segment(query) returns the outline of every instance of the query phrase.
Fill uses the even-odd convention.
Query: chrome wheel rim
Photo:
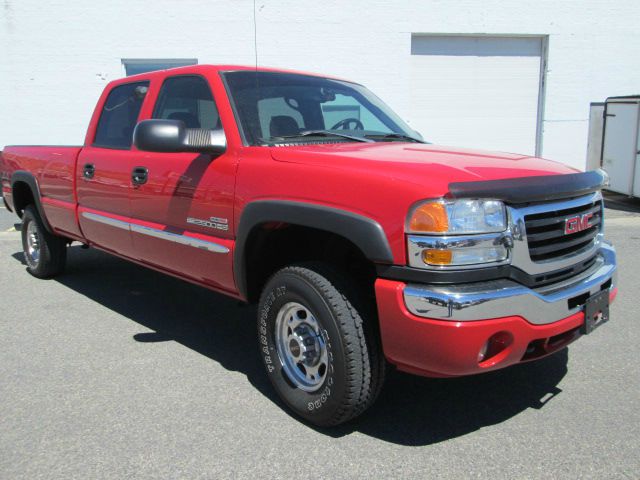
[[[280,308],[276,318],[275,327],[275,341],[279,358],[286,375],[296,387],[308,392],[314,392],[321,387],[326,377],[328,369],[328,356],[326,344],[321,334],[320,325],[315,317],[308,308],[297,302],[289,302]]]
[[[31,264],[37,264],[39,260],[40,256],[40,251],[41,245],[39,232],[35,222],[32,221],[28,223],[26,235],[27,245],[27,256]]]

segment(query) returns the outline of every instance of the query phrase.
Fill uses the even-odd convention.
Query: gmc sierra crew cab
[[[262,68],[200,65],[142,74],[109,83],[97,103],[83,146],[9,146],[0,155],[3,202],[22,219],[22,241],[27,269],[34,277],[51,277],[63,271],[68,245],[76,241],[258,306],[257,337],[260,355],[276,392],[295,413],[318,426],[336,425],[359,415],[373,403],[382,386],[387,365],[419,375],[451,377],[481,373],[541,358],[557,351],[609,320],[609,305],[617,293],[615,249],[603,238],[603,188],[607,179],[603,171],[580,172],[557,162],[529,156],[443,147],[427,143],[376,96],[359,84],[325,76]]]

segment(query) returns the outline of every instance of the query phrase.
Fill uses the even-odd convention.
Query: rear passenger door
[[[133,256],[133,246],[128,222],[131,211],[130,201],[131,183],[132,137],[149,85],[147,80],[114,86],[103,101],[92,143],[81,150],[76,171],[76,184],[79,207],[78,211],[80,227],[84,236],[98,246],[126,256]]]
[[[220,155],[181,153],[136,152],[134,169],[146,172],[146,181],[134,186],[131,194],[132,210],[132,236],[138,258],[147,263],[217,288],[227,290],[233,290],[232,261],[233,204],[236,166],[236,156],[228,152]],[[153,118],[183,121],[188,128],[223,129],[209,82],[200,75],[179,75],[165,78],[160,89],[152,114]]]

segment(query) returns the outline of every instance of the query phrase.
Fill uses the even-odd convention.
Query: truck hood
[[[351,170],[358,170],[367,175],[378,173],[391,179],[439,188],[444,194],[450,182],[458,182],[505,179],[575,173],[580,171],[554,161],[517,154],[464,149],[415,143],[384,142],[386,143],[350,143],[292,146],[271,147],[272,158],[277,161]]]

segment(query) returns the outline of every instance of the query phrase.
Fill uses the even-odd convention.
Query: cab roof
[[[234,65],[226,64],[222,65],[202,64],[198,64],[148,72],[138,74],[129,76],[122,79],[115,80],[115,82],[125,81],[128,82],[132,81],[153,79],[155,77],[164,77],[168,74],[200,74],[204,75],[213,73],[237,71],[273,72],[295,74],[340,80],[344,79],[328,75],[321,75],[321,74],[289,69],[284,69],[269,67],[241,65]]]

